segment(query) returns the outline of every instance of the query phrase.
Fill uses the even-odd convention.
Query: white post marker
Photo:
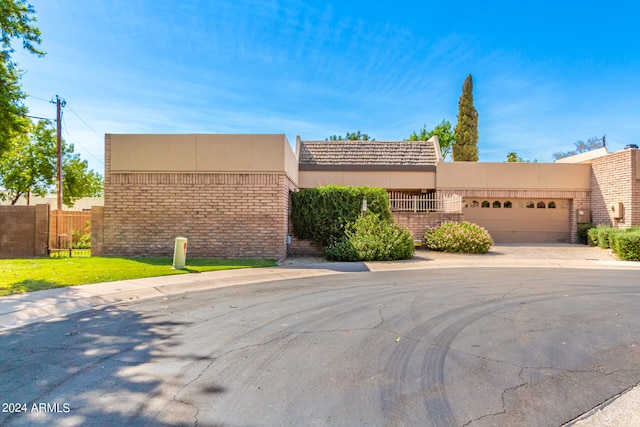
[[[180,237],[175,238],[175,243],[173,261],[173,269],[184,269],[186,264],[187,242],[187,238]]]

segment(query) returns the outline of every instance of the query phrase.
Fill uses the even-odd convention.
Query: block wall
[[[175,237],[186,237],[188,241],[187,257],[282,258],[286,256],[286,241],[289,219],[289,207],[290,193],[296,189],[294,184],[285,173],[116,173],[110,172],[111,158],[111,135],[105,135],[105,203],[103,215],[102,254],[106,256],[173,256]]]
[[[0,206],[0,258],[14,258],[48,256],[49,209],[49,205],[44,204],[33,206]]]
[[[591,161],[592,170],[591,177],[591,207],[592,223],[599,225],[607,225],[624,228],[640,224],[640,190],[637,173],[637,150],[633,149],[618,152]],[[623,206],[621,219],[616,219],[610,208],[612,203],[622,202]]]
[[[285,174],[250,174],[146,173],[138,174],[120,173],[110,175],[105,191],[103,254],[110,256],[172,256],[175,237],[186,237],[188,241],[188,257],[235,257],[280,258],[286,256],[289,193],[294,187]]]

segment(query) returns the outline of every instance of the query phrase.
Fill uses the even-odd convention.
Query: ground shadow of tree
[[[3,403],[18,404],[28,412],[0,412],[0,425],[20,425],[41,426],[99,425],[168,426],[196,424],[197,409],[176,398],[180,390],[180,381],[171,381],[179,372],[153,372],[153,366],[159,366],[163,348],[182,345],[175,330],[189,326],[188,322],[166,321],[160,313],[135,312],[121,305],[97,310],[87,311],[68,316],[59,321],[35,323],[21,328],[0,333],[0,394]],[[201,362],[202,356],[183,354],[174,364],[176,371],[185,365]],[[225,392],[224,386],[209,384],[202,392],[213,395]],[[50,404],[46,411],[32,411],[42,408],[41,404]],[[152,370],[146,373],[139,370],[140,365]],[[167,394],[174,396],[173,400],[166,398]]]

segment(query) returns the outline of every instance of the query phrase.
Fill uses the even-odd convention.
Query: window
[[[489,208],[490,206],[490,205],[489,201],[483,201],[481,205],[482,208]]]
[[[504,208],[512,208],[512,202],[510,201],[505,201],[503,205]]]
[[[480,206],[479,202],[477,200],[473,200],[475,201],[472,201],[471,206],[472,208],[476,208]]]
[[[547,207],[550,209],[555,209],[556,207],[556,205],[554,201],[551,201],[549,202]]]
[[[526,204],[526,208],[534,208],[535,206],[533,202],[532,201],[528,201]]]
[[[541,201],[540,200],[537,204],[537,208],[542,209],[544,209],[546,207],[545,202]]]
[[[501,203],[498,201],[494,201],[492,205],[493,208],[501,208]]]

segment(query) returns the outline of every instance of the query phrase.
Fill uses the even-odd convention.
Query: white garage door
[[[509,199],[465,198],[463,202],[464,220],[477,224],[487,229],[496,243],[553,243],[570,241],[570,217],[569,200],[563,199],[556,200],[550,199]]]

